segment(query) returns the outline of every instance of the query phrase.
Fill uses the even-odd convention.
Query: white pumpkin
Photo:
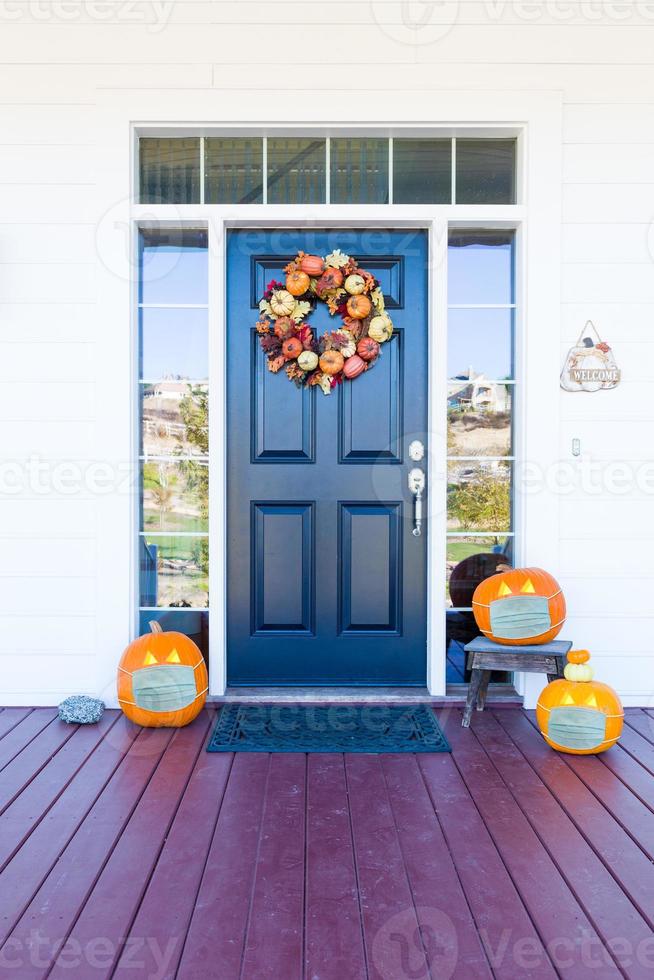
[[[363,293],[365,286],[365,282],[362,276],[358,274],[351,274],[346,279],[344,285],[347,292],[351,295],[357,295]]]
[[[385,313],[372,318],[368,330],[368,334],[371,338],[379,343],[383,343],[391,337],[393,330],[393,325],[391,319]]]
[[[308,350],[301,353],[297,359],[298,366],[304,371],[312,371],[317,367],[319,359],[317,354],[315,352]]]
[[[593,677],[593,669],[588,663],[567,663],[564,669],[564,675],[567,681],[586,682],[590,682]]]
[[[351,331],[345,328],[341,328],[338,332],[347,338],[347,343],[339,349],[345,359],[346,359],[352,356],[356,353],[356,341]]]
[[[273,312],[276,316],[289,316],[294,310],[296,302],[295,298],[286,290],[274,290],[270,299],[270,305]]]

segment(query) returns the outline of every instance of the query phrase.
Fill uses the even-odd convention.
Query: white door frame
[[[345,227],[426,228],[429,233],[430,260],[429,291],[429,407],[430,452],[428,461],[429,527],[437,528],[439,518],[444,523],[446,491],[446,380],[445,361],[447,305],[446,247],[448,227],[516,228],[516,254],[518,370],[521,381],[516,388],[516,455],[522,471],[517,475],[514,525],[518,560],[556,569],[558,562],[558,498],[543,476],[558,457],[558,402],[561,161],[561,102],[559,93],[494,93],[499,101],[493,110],[488,102],[486,122],[480,116],[479,98],[468,106],[469,119],[451,127],[457,135],[516,134],[520,144],[518,182],[520,204],[496,206],[304,205],[130,205],[133,227],[189,226],[209,228],[210,290],[209,294],[210,434],[212,457],[210,476],[210,578],[213,601],[210,607],[210,695],[221,696],[226,690],[225,525],[226,446],[225,429],[225,236],[231,227]],[[428,612],[427,687],[433,696],[445,695],[445,525],[440,533],[428,534]],[[132,136],[146,129],[154,135],[188,132],[186,127],[153,123],[132,124]],[[229,127],[234,131],[269,132],[275,127],[253,124]],[[515,683],[530,702],[528,680],[520,674]],[[411,124],[411,133],[437,129],[435,124]],[[131,622],[137,624],[137,600],[133,588]],[[522,107],[522,112],[501,112],[502,104]],[[521,475],[527,469],[532,480],[527,493]],[[194,123],[193,132],[210,132]],[[296,133],[307,126],[284,127]],[[533,481],[534,465],[542,477]],[[403,131],[396,123],[385,130]]]

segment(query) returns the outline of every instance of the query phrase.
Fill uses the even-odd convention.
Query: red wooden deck
[[[180,732],[135,729],[116,712],[107,712],[99,726],[78,729],[60,723],[54,710],[7,708],[0,713],[0,975],[21,978],[204,978],[270,980],[412,980],[654,977],[654,713],[630,709],[622,742],[603,757],[558,756],[544,744],[527,712],[509,708],[476,714],[471,730],[461,730],[459,710],[438,711],[454,750],[452,755],[386,756],[206,754],[204,748],[214,716],[209,711]]]

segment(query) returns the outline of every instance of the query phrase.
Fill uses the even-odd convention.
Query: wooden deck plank
[[[451,978],[463,980],[492,980],[492,973],[440,825],[415,757],[404,755],[385,755],[381,760],[409,883],[423,929],[431,927],[430,945],[427,949],[431,972],[445,972],[452,967]],[[436,926],[440,920],[443,930],[441,936]]]
[[[0,944],[4,942],[42,883],[49,873],[97,798],[119,765],[140,731],[122,716],[112,730],[111,738],[104,740],[85,765],[80,770],[30,836],[26,844],[18,851],[0,875]]]
[[[336,754],[313,754],[308,756],[307,785],[307,833],[305,931],[305,975],[309,978],[318,977],[322,980],[365,980],[367,975],[349,811],[343,756]]]
[[[654,775],[654,745],[638,732],[629,726],[625,724],[619,742],[620,747],[631,755],[649,774]]]
[[[0,868],[1,870],[36,827],[58,797],[78,771],[89,759],[97,747],[118,719],[117,712],[106,712],[97,725],[80,726],[48,763],[29,783],[16,799],[5,810],[0,817]]]
[[[103,866],[154,772],[171,738],[171,730],[154,729],[140,733],[111,779],[106,785],[13,930],[9,939],[2,947],[10,957],[17,947],[24,951],[20,980],[35,980],[46,975],[74,921],[91,891]]]
[[[301,980],[303,973],[303,933],[306,795],[306,755],[298,753],[272,754],[264,811],[259,852],[241,975],[242,980]]]
[[[235,757],[186,940],[178,972],[179,980],[204,980],[219,963],[220,980],[237,980],[240,974],[257,859],[265,795],[271,757],[262,753],[242,753]]]
[[[560,975],[571,980],[616,977],[622,975],[611,958],[607,963],[589,962],[588,951],[603,949],[603,944],[592,923],[501,778],[475,735],[476,717],[470,729],[461,728],[461,712],[438,712],[453,750],[455,761],[470,793],[473,798],[527,908],[545,944],[551,959]]]
[[[14,727],[31,713],[34,709],[27,707],[10,707],[2,709],[0,716],[0,739],[4,738]]]
[[[589,794],[585,786],[575,777],[569,781],[562,759],[546,746],[539,734],[531,727],[531,734],[511,725],[510,719],[498,712],[498,721],[488,712],[477,720],[476,729],[490,758],[576,896],[583,906],[607,946],[611,948],[618,937],[633,951],[652,937],[651,925],[640,915],[601,858],[593,847],[590,823],[608,816],[602,813],[588,814],[581,828],[573,821],[578,807],[587,807]],[[627,958],[614,950],[613,955],[628,977],[642,980],[651,975],[651,969],[633,961],[633,953]],[[534,757],[544,749],[558,763],[550,778],[541,777],[539,762]],[[568,783],[565,796],[570,806],[562,807],[547,786],[561,785],[561,781]],[[546,759],[541,765],[549,766]]]
[[[654,743],[654,718],[643,709],[637,708],[625,708],[625,724],[632,728],[645,738],[651,743]]]
[[[157,976],[158,980],[173,980],[176,973],[219,813],[233,760],[232,754],[200,752],[189,782],[136,916],[132,924],[113,977],[122,980],[136,975],[135,960],[140,964],[139,969],[143,976]]]
[[[51,760],[77,731],[77,727],[65,723],[56,718],[40,732],[38,738],[34,739],[6,765],[0,774],[0,813],[15,800],[20,793]]]
[[[0,741],[0,771],[4,768],[58,716],[55,709],[45,708],[37,708],[30,712],[12,728]]]
[[[123,939],[128,932],[139,905],[199,753],[203,748],[208,733],[209,717],[203,713],[188,726],[175,731],[158,766],[108,858],[76,921],[72,927],[49,976],[54,980],[69,977],[73,980],[85,980],[89,973],[89,961],[76,955],[76,951],[88,949],[100,935],[107,946],[101,962],[93,965],[93,976],[99,980],[110,975],[119,956]]]
[[[494,973],[498,980],[553,980],[557,976],[545,948],[481,817],[450,755],[444,753],[418,756],[418,761],[451,853],[461,882]],[[523,958],[515,955],[516,941],[531,950],[531,955]]]
[[[421,978],[430,976],[427,954],[422,944],[422,933],[414,905],[379,755],[346,755],[345,761],[363,925],[369,976],[375,978],[401,976],[402,957],[406,957],[408,974]]]
[[[603,772],[614,781],[614,790],[621,792],[620,783],[594,757],[575,757],[557,753],[550,748],[525,716],[501,718],[501,722],[538,774],[543,783],[555,793],[557,799],[619,883],[649,922],[654,926],[654,876],[651,860],[626,832],[620,824],[580,778],[569,763],[569,759],[576,758],[576,769],[585,771],[589,780],[594,769],[601,778]],[[651,824],[652,814],[640,804],[642,814],[647,818],[644,833]],[[601,882],[595,877],[594,884],[598,890]],[[639,805],[636,799],[632,797],[633,806]],[[617,926],[615,935],[623,935]]]

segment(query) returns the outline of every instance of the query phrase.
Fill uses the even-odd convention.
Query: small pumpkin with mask
[[[205,704],[208,686],[208,676],[204,659],[197,645],[187,636],[178,632],[164,632],[158,622],[152,621],[150,627],[152,632],[139,637],[126,648],[119,663],[117,683],[119,703],[125,715],[136,724],[145,727],[183,727],[195,719]]]
[[[566,605],[562,590],[555,578],[545,570],[538,568],[520,568],[506,570],[485,579],[475,589],[472,600],[472,607],[476,622],[480,630],[489,640],[506,645],[523,645],[547,643],[558,635],[565,621]]]

